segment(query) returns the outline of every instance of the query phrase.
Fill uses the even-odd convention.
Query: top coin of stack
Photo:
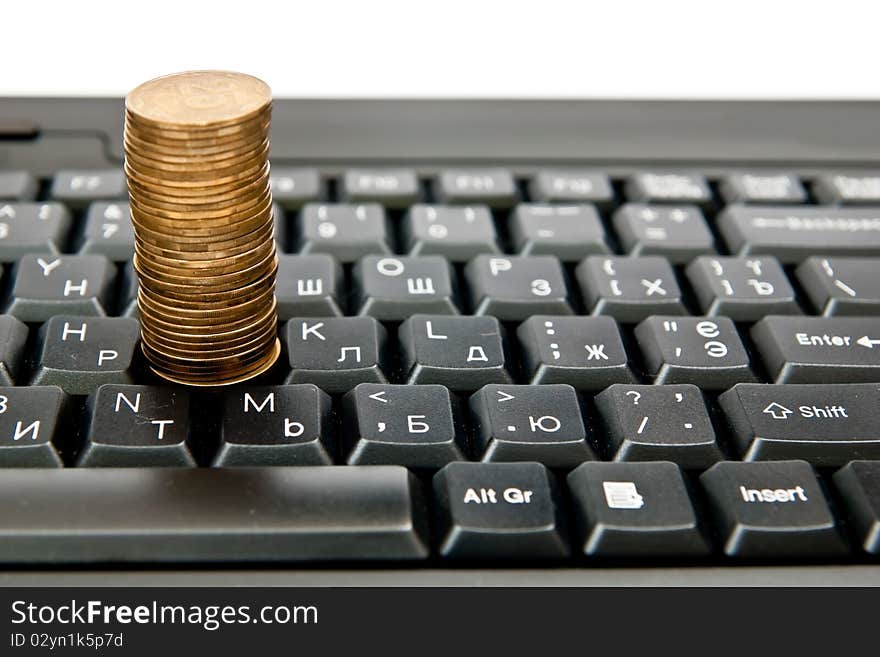
[[[277,267],[268,162],[271,95],[268,85],[253,77],[231,72],[195,71],[158,78],[136,88],[126,97],[125,124],[125,166],[135,238],[134,265],[138,275],[142,349],[153,371],[169,381],[193,385],[222,385],[250,379],[270,368],[280,353],[274,292]]]

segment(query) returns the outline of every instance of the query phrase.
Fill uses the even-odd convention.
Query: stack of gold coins
[[[125,163],[135,241],[134,265],[139,281],[138,299],[143,351],[153,371],[169,381],[191,385],[223,385],[245,380],[266,371],[279,356],[275,291],[277,265],[268,160],[271,93],[266,83],[245,74],[215,71],[194,71],[158,78],[136,88],[126,99],[125,128]]]

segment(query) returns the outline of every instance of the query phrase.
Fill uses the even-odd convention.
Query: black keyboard
[[[242,567],[420,569],[443,578],[444,569],[515,573],[567,569],[577,582],[595,565],[616,569],[689,566],[692,573],[799,566],[830,574],[861,567],[864,578],[880,577],[880,144],[876,106],[859,104],[278,101],[274,112],[272,182],[280,259],[277,292],[283,355],[262,378],[222,390],[170,387],[148,373],[140,350],[132,235],[121,163],[121,104],[118,100],[0,99],[0,260],[3,270],[0,364],[0,562],[10,569]]]

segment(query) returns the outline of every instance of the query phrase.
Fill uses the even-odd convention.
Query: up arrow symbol
[[[770,415],[777,420],[785,420],[794,412],[776,402],[771,402],[762,412]]]

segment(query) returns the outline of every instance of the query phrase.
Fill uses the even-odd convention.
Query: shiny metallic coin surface
[[[126,97],[124,143],[132,225],[135,233],[134,267],[140,284],[137,299],[141,324],[141,348],[153,373],[168,381],[193,386],[221,386],[248,380],[270,369],[279,356],[275,282],[278,266],[268,164],[271,93],[266,83],[245,74],[219,71],[195,71],[162,77],[139,86]]]

